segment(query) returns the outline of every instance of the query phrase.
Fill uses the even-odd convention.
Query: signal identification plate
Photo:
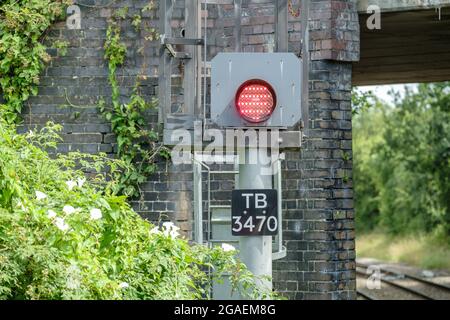
[[[232,191],[232,203],[231,207],[232,211],[232,236],[252,236],[275,235],[277,234],[279,225],[277,208],[277,190],[273,189],[241,189]]]

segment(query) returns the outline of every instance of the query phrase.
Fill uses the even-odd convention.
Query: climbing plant
[[[148,176],[155,171],[156,166],[154,162],[155,157],[160,156],[167,159],[169,154],[165,148],[158,141],[158,135],[156,131],[146,127],[145,113],[148,109],[153,108],[158,104],[155,99],[148,102],[141,96],[139,79],[146,76],[138,76],[132,93],[125,103],[121,101],[120,90],[116,74],[118,68],[124,64],[126,56],[126,46],[121,42],[120,33],[120,24],[122,20],[126,19],[128,10],[124,7],[116,11],[108,26],[104,48],[105,52],[104,58],[108,61],[109,74],[108,79],[112,89],[111,104],[107,105],[104,99],[100,101],[99,108],[104,117],[111,122],[112,132],[116,135],[117,143],[117,154],[119,158],[133,168],[121,176],[117,192],[134,197],[139,196],[139,184],[145,181]],[[139,15],[133,15],[132,24],[136,30],[140,30],[141,19]],[[148,10],[147,6],[142,10]]]
[[[65,15],[64,7],[72,2],[68,0],[41,0],[37,1],[21,0],[5,0],[0,2],[0,94],[3,98],[4,102],[0,104],[0,108],[5,111],[3,115],[9,123],[17,122],[24,102],[31,96],[37,94],[37,86],[39,82],[39,76],[44,67],[51,59],[46,47],[42,42],[46,31],[53,22]]]
[[[53,22],[64,17],[66,6],[71,4],[72,0],[38,0],[34,1],[18,0],[5,0],[0,3],[0,95],[3,99],[0,103],[0,108],[4,117],[8,123],[16,123],[20,121],[20,115],[24,103],[29,97],[38,94],[39,77],[46,63],[50,62],[52,58],[47,52],[47,48],[44,42],[46,32]],[[120,40],[120,22],[128,17],[128,7],[117,9],[110,22],[106,36],[104,57],[108,61],[109,71],[108,79],[112,89],[111,99],[111,105],[107,105],[104,99],[100,99],[99,104],[100,111],[107,120],[111,122],[113,132],[117,139],[117,154],[119,158],[128,164],[116,186],[115,193],[134,197],[139,195],[139,186],[155,169],[154,158],[158,155],[168,159],[169,152],[157,143],[157,132],[145,127],[145,112],[156,105],[156,100],[148,102],[141,96],[139,76],[130,97],[129,96],[126,103],[120,102],[120,87],[116,78],[116,70],[124,63],[126,54],[126,47]],[[139,14],[135,14],[132,18],[132,24],[136,31],[140,31],[142,24],[145,34],[144,39],[149,42],[158,38],[157,31],[143,22]],[[63,41],[57,41],[52,45],[58,49],[59,54],[64,55],[67,49],[67,44]],[[156,9],[155,2],[150,0],[142,12]]]

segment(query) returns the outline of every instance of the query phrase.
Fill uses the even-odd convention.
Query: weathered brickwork
[[[351,109],[350,101],[351,89],[350,77],[352,68],[349,64],[330,61],[315,61],[311,63],[310,82],[310,107],[311,127],[305,147],[300,153],[294,152],[287,153],[283,174],[284,235],[288,252],[287,257],[274,263],[274,269],[281,270],[274,275],[274,279],[281,290],[286,290],[293,299],[351,299],[355,298],[354,230],[351,173]]]
[[[316,1],[310,2],[310,20],[309,24],[310,32],[310,45],[311,59],[315,60],[330,59],[340,61],[359,61],[359,32],[358,15],[356,9],[356,1],[349,1],[345,0],[341,1],[330,0]]]
[[[299,152],[288,152],[283,163],[283,190],[284,237],[288,252],[286,258],[274,262],[274,283],[276,288],[292,299],[355,299],[355,266],[351,148],[351,61],[358,60],[359,34],[354,1],[315,0],[310,3],[310,52],[312,61],[310,65],[310,127],[304,149]],[[103,57],[103,48],[108,20],[117,8],[128,6],[130,18],[148,2],[144,0],[101,1],[97,0],[78,1],[89,6],[80,6],[82,13],[81,30],[68,30],[63,22],[56,24],[48,34],[46,40],[49,44],[56,39],[66,40],[70,42],[66,57],[56,57],[57,50],[49,50],[54,59],[42,75],[39,94],[28,102],[23,114],[24,124],[20,129],[24,131],[51,120],[62,124],[64,142],[59,145],[58,151],[65,152],[77,150],[90,153],[105,152],[113,157],[116,147],[110,124],[99,115],[96,105],[100,97],[108,98],[112,92],[107,80],[108,69]],[[186,165],[177,167],[169,163],[160,162],[156,173],[142,185],[143,194],[140,201],[134,201],[134,206],[144,217],[154,221],[172,219],[189,235],[192,229],[192,166]],[[127,99],[138,75],[145,75],[141,80],[142,91],[148,101],[157,93],[158,44],[145,42],[142,31],[136,31],[131,24],[131,18],[122,23],[122,37],[128,48],[126,63],[117,73],[123,100]],[[243,1],[242,20],[242,50],[248,52],[271,52],[274,47],[274,1],[249,0]],[[207,41],[209,59],[221,51],[234,51],[233,31],[234,19],[232,6],[209,6],[207,21],[208,27]],[[228,204],[234,183],[233,175],[211,175],[212,198],[219,204]],[[289,24],[289,50],[300,54],[301,26],[299,18],[291,17]],[[183,25],[184,8],[182,1],[176,1],[173,14],[173,34],[178,35]],[[172,110],[179,110],[183,100],[180,78],[173,79]],[[157,12],[145,12],[142,20],[157,27]],[[157,109],[148,113],[149,126],[157,126]],[[217,165],[213,169],[230,168],[224,165]],[[174,67],[176,74],[180,69],[177,63]]]

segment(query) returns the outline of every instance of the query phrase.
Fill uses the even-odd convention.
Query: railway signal
[[[300,60],[292,53],[220,53],[212,60],[211,83],[211,119],[220,127],[235,127],[244,128],[248,127],[285,128],[293,126],[301,120],[301,88],[302,70]]]
[[[219,127],[225,129],[258,129],[275,131],[279,129],[286,129],[295,125],[301,120],[302,88],[302,69],[300,59],[292,53],[238,53],[218,53],[211,63],[211,120]],[[257,145],[250,143],[238,146],[239,164],[239,189],[232,191],[231,221],[231,235],[239,237],[239,248],[241,260],[256,276],[272,275],[272,236],[279,235],[280,225],[278,207],[278,194],[282,191],[273,189],[273,170],[271,161],[267,162],[260,157],[262,153],[272,155],[272,145],[260,145],[258,140]],[[271,288],[270,280],[260,284]],[[250,159],[257,160],[252,163],[246,161]],[[260,148],[265,149],[261,154]]]

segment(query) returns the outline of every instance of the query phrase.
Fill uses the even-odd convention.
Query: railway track
[[[445,299],[450,299],[450,286],[434,282],[411,274],[403,273],[377,266],[380,272],[380,281],[386,287],[391,288],[391,290],[397,291],[400,296],[402,291],[410,299],[432,300]],[[358,289],[357,294],[360,299],[369,300],[380,300],[379,295],[376,294],[378,290],[366,290]],[[367,273],[368,265],[358,262],[356,264],[356,274],[362,279],[367,278],[369,274]]]
[[[357,290],[357,297],[361,298],[363,300],[379,300],[376,297],[366,292],[361,290]]]

